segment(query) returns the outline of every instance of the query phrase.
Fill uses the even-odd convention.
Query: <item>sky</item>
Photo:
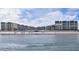
[[[42,26],[53,25],[54,24],[56,20],[62,20],[60,21],[64,20],[68,20],[67,21],[71,20],[75,20],[79,21],[79,9],[77,8],[0,8],[0,22],[12,22],[26,25],[38,27],[36,26]]]

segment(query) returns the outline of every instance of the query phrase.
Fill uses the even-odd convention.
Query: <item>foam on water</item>
[[[0,50],[13,50],[26,48],[33,47],[44,47],[44,44],[22,44],[10,43],[0,43]]]
[[[8,49],[12,50],[20,48],[23,48],[27,46],[28,45],[24,45],[12,43],[0,43],[0,50],[3,49],[4,50]]]

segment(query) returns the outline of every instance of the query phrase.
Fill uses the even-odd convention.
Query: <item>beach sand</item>
[[[13,35],[11,34],[16,35],[14,34],[21,35],[47,35],[60,34],[79,34],[79,31],[51,31],[39,32],[30,32],[18,31],[0,31],[0,34],[6,35],[10,35],[8,34]]]

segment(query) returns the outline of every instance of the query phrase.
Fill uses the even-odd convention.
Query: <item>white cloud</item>
[[[19,9],[11,8],[0,8],[0,23],[2,21],[7,22],[11,22],[20,23],[21,21],[19,19],[20,10]]]
[[[61,12],[59,11],[56,11],[49,13],[46,15],[40,18],[36,19],[33,20],[29,22],[28,21],[24,22],[28,25],[33,26],[45,26],[54,24],[56,20],[74,20],[76,16],[77,15],[70,16],[72,15],[65,15]]]

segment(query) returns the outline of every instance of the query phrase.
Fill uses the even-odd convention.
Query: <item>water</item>
[[[68,34],[64,34],[58,35],[60,34],[56,35],[0,35],[0,51],[79,51],[79,35],[75,35],[71,34],[72,35]]]

